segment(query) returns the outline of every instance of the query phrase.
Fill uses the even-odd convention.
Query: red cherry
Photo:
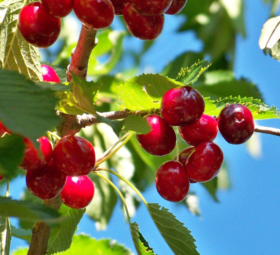
[[[217,122],[213,117],[203,114],[201,118],[196,122],[190,125],[184,126],[180,126],[178,130],[182,138],[190,145],[191,145],[195,146],[204,141],[213,141],[216,137],[218,133],[218,126]]]
[[[139,14],[132,6],[131,4],[127,4],[123,12],[123,16],[125,20],[128,29],[131,34],[136,37],[143,40],[152,40],[159,36],[163,28],[164,22],[164,15],[152,16],[147,16]]]
[[[162,14],[170,7],[172,0],[150,0],[146,1],[140,0],[131,0],[130,2],[139,13],[143,15],[150,15],[154,16]]]
[[[112,3],[114,7],[115,11],[115,15],[123,15],[123,12],[126,4],[130,2],[132,0],[111,0]]]
[[[170,125],[174,126],[178,126],[189,125],[194,123],[199,120],[202,115],[204,111],[205,105],[204,101],[200,93],[195,89],[189,86],[181,87],[171,89],[166,92],[162,98],[161,111],[163,119]]]
[[[4,178],[4,177],[0,175],[0,180],[1,182]]]
[[[41,168],[37,169],[33,171],[27,171],[26,176],[26,183],[30,193],[44,200],[52,199],[60,193],[64,186],[66,181],[66,175],[63,173],[59,171],[54,167],[53,160],[50,161],[50,162]]]
[[[205,141],[201,143],[195,147],[195,149],[186,162],[185,167],[187,174],[189,178],[197,182],[205,182],[210,180],[216,176],[222,164],[223,160],[223,153],[219,146],[212,142]]]
[[[60,194],[61,200],[62,198],[63,203],[69,207],[76,209],[81,209],[89,205],[89,204],[92,200],[94,195],[94,186],[92,182],[89,177],[85,176],[74,176],[72,177],[67,177],[66,183],[63,189]]]
[[[184,167],[188,159],[192,152],[194,152],[195,148],[196,147],[189,147],[180,152],[178,160],[180,162],[183,164]]]
[[[165,13],[166,14],[173,15],[179,13],[185,6],[187,2],[187,0],[173,0],[172,3]]]
[[[2,123],[1,121],[0,124],[0,137],[1,137],[7,132],[8,134],[12,134],[11,133]]]
[[[241,144],[245,142],[253,135],[254,131],[254,120],[251,112],[246,106],[238,104],[232,104],[225,107],[220,113],[218,120],[218,124],[220,132],[224,138],[228,143],[235,144]]]
[[[52,154],[52,146],[47,137],[44,136],[36,140],[40,143],[40,151],[37,150],[32,142],[29,138],[24,138],[24,142],[26,147],[24,151],[24,157],[20,167],[26,170],[33,170],[41,168],[51,160]]]
[[[43,81],[48,82],[52,82],[59,83],[60,81],[60,79],[57,74],[53,68],[47,65],[41,65]]]
[[[19,14],[18,27],[22,35],[26,41],[35,46],[44,48],[48,47],[54,43],[57,39],[59,35],[61,27],[61,22],[59,18],[54,17],[48,13],[46,11],[42,5],[38,2],[34,2],[29,4],[22,8]]]
[[[95,29],[100,29],[108,27],[112,22],[114,18],[114,9],[113,5],[110,0],[74,0],[74,3],[73,8],[76,15],[79,20],[84,24]]]
[[[189,178],[185,171],[184,167],[180,162],[176,161],[167,161],[158,168],[155,178],[156,186],[158,193],[165,199],[172,202],[177,202],[181,201],[185,198],[188,193],[190,184]]]
[[[72,11],[73,5],[73,0],[41,0],[43,6],[47,12],[53,16],[58,18],[62,18],[68,15]]]
[[[95,152],[92,144],[82,137],[78,137],[73,135],[68,135],[59,140],[54,149],[53,154],[54,163],[56,168],[69,176],[77,176],[86,175],[90,173],[93,169],[95,165]]]
[[[161,156],[165,155],[169,153],[175,148],[176,142],[176,135],[172,127],[169,126],[162,118],[157,115],[150,115],[145,118],[147,121],[149,126],[151,126],[151,130],[149,133],[145,134],[141,134],[136,136],[138,141],[142,147],[143,148],[149,153],[153,155]]]

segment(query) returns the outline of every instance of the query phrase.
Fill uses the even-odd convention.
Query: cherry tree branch
[[[260,126],[255,126],[255,132],[263,133],[277,136],[280,136],[280,129],[268,127]]]

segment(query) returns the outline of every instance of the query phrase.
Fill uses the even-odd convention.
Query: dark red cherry
[[[165,199],[172,202],[178,202],[183,200],[186,196],[188,194],[190,183],[188,175],[187,176],[184,166],[180,162],[176,161],[167,161],[159,167],[156,173],[155,180],[157,190],[160,195]]]
[[[4,177],[0,175],[0,180],[1,182],[4,178]]]
[[[172,0],[149,0],[145,1],[141,0],[131,0],[130,2],[139,13],[143,15],[150,15],[154,16],[162,14],[170,7]]]
[[[254,120],[251,112],[246,106],[238,104],[232,104],[225,107],[220,113],[218,120],[218,124],[220,132],[224,138],[228,143],[235,144],[241,144],[245,142],[253,135],[254,131]]]
[[[60,81],[60,79],[57,74],[53,68],[47,65],[41,65],[43,81],[48,82],[52,82],[59,83]]]
[[[205,141],[201,143],[195,147],[195,149],[189,157],[185,165],[186,172],[189,178],[197,182],[205,182],[210,180],[216,176],[223,162],[223,153],[219,146],[212,142]]]
[[[166,92],[162,98],[161,111],[163,119],[170,125],[174,126],[178,126],[189,125],[194,123],[199,120],[202,115],[204,111],[205,105],[204,101],[200,93],[195,89],[189,86],[180,87],[171,89]]]
[[[50,162],[41,168],[37,169],[33,171],[27,171],[26,176],[26,183],[30,193],[44,200],[52,199],[60,193],[64,186],[66,181],[66,175],[60,171],[59,171],[54,167],[53,160],[50,161]]]
[[[68,15],[72,11],[73,7],[73,0],[41,0],[43,6],[47,12],[53,16],[58,18],[62,18]]]
[[[63,203],[69,207],[76,209],[81,209],[89,205],[93,198],[94,194],[94,186],[92,182],[89,177],[85,176],[77,176],[79,177],[74,176],[70,177],[68,176],[64,187],[60,194],[61,199]]]
[[[54,149],[53,154],[54,163],[56,168],[69,176],[80,176],[89,174],[93,169],[95,165],[95,152],[93,147],[91,143],[84,138],[72,135],[68,135],[59,140]]]
[[[165,14],[168,14],[173,15],[179,13],[185,6],[187,2],[187,0],[173,0],[170,6],[165,12]]]
[[[124,18],[128,29],[131,34],[136,37],[143,40],[152,40],[159,36],[163,28],[164,22],[164,15],[152,16],[147,16],[139,14],[132,6],[131,4],[127,4],[124,10],[123,15]]]
[[[115,15],[123,15],[123,12],[126,4],[130,2],[132,0],[111,0],[112,3],[114,7],[115,11]]]
[[[0,124],[0,137],[1,137],[7,132],[8,134],[12,134],[11,133],[2,123],[1,121]]]
[[[79,20],[84,24],[95,29],[100,29],[108,27],[112,22],[114,18],[114,14],[115,14],[113,5],[110,0],[74,0],[74,3],[73,8],[76,15]]]
[[[52,146],[50,142],[47,137],[44,136],[36,140],[40,143],[40,150],[38,151],[37,149],[29,138],[24,138],[24,145],[25,143],[24,157],[20,166],[22,168],[26,170],[34,170],[40,168],[41,168],[51,160],[52,154]]]
[[[184,126],[180,126],[178,129],[181,136],[189,145],[191,145],[195,146],[204,141],[213,141],[216,137],[218,133],[218,126],[217,122],[213,117],[203,114],[200,119],[196,122],[190,125]]]
[[[178,160],[183,164],[184,167],[186,163],[186,162],[193,151],[194,151],[195,147],[189,147],[180,152]]]
[[[149,153],[153,155],[161,156],[165,155],[169,153],[175,148],[176,142],[176,135],[172,127],[169,126],[162,118],[157,115],[150,115],[145,118],[147,120],[148,124],[151,128],[150,132],[146,134],[141,134],[136,136],[138,141],[142,147],[143,148]]]
[[[48,47],[54,43],[57,39],[59,35],[61,27],[61,22],[59,18],[54,17],[48,13],[47,13],[42,4],[38,2],[34,2],[27,5],[22,8],[19,14],[18,25],[20,31],[25,40],[34,46],[44,48]]]

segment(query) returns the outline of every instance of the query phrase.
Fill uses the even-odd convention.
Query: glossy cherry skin
[[[219,146],[212,142],[205,141],[201,143],[195,147],[195,149],[189,157],[186,162],[185,167],[187,174],[189,178],[197,182],[205,182],[210,180],[214,178],[217,174],[223,162],[223,153]]]
[[[154,16],[162,14],[170,7],[172,0],[145,0],[147,1],[139,0],[131,0],[130,2],[139,13],[143,15],[150,15]]]
[[[165,12],[165,14],[168,14],[173,15],[178,13],[184,8],[187,3],[187,0],[173,0],[170,6]]]
[[[195,146],[204,141],[213,141],[216,137],[218,133],[218,124],[216,120],[212,117],[208,115],[203,114],[200,119],[196,122],[190,125],[184,126],[180,126],[178,129],[181,136],[189,145],[191,145]]]
[[[42,73],[42,75],[43,81],[48,82],[53,82],[58,83],[60,82],[60,78],[59,77],[53,68],[47,65],[41,65]]]
[[[60,171],[59,171],[54,167],[53,160],[50,161],[50,162],[41,168],[37,169],[33,171],[27,171],[26,176],[26,183],[30,193],[44,200],[52,199],[60,193],[64,186],[66,181],[66,175]]]
[[[60,194],[61,200],[62,198],[63,203],[69,207],[76,209],[80,209],[84,208],[89,205],[93,198],[94,194],[94,187],[93,183],[88,176],[74,176],[70,177],[68,176],[64,187]]]
[[[167,161],[159,167],[156,173],[155,180],[157,190],[160,195],[165,199],[171,202],[177,202],[181,201],[185,198],[188,193],[190,185],[189,177],[186,173],[184,166],[178,161]]]
[[[73,8],[76,15],[79,20],[84,24],[89,27],[91,27],[95,29],[100,29],[108,27],[112,22],[114,18],[114,14],[115,14],[113,5],[110,0],[74,0],[74,4]]]
[[[135,136],[142,147],[142,148],[152,155],[161,156],[165,155],[169,153],[175,148],[176,142],[176,135],[172,127],[169,126],[162,118],[157,115],[150,115],[145,118],[147,120],[148,124],[151,128],[150,132],[146,134],[142,134]]]
[[[53,44],[57,39],[59,35],[61,27],[61,20],[47,13],[42,4],[38,2],[34,2],[29,4],[22,8],[19,14],[18,27],[22,35],[26,41],[33,45],[37,47],[46,48]]]
[[[73,0],[41,0],[43,6],[48,13],[55,17],[60,18],[67,16],[72,11],[73,7]]]
[[[57,169],[63,172],[69,176],[80,176],[89,174],[93,169],[95,165],[95,151],[91,143],[82,137],[78,137],[73,135],[68,135],[59,140],[54,149],[53,154],[54,163]]]
[[[181,87],[171,89],[167,91],[164,95],[162,99],[161,109],[161,113],[163,118],[169,125],[176,126],[190,125],[194,123],[200,119],[204,111],[205,105],[204,101],[200,93],[195,89],[189,86]]]
[[[164,15],[152,16],[147,16],[139,14],[131,4],[127,4],[123,12],[123,16],[125,20],[127,28],[132,35],[140,39],[145,40],[152,40],[159,36],[163,28],[164,22]]]
[[[40,143],[40,150],[38,151],[37,149],[29,138],[24,138],[25,149],[24,152],[24,157],[20,166],[22,168],[26,170],[35,170],[41,168],[51,160],[52,156],[52,146],[50,142],[47,137],[44,136],[36,140]]]
[[[235,144],[241,144],[245,142],[253,135],[254,131],[254,120],[251,111],[245,106],[238,104],[232,104],[225,107],[220,113],[218,120],[218,124],[220,132],[224,138],[228,143]]]
[[[112,3],[114,7],[115,11],[115,15],[123,15],[123,12],[126,4],[130,2],[132,0],[111,0]]]
[[[2,137],[6,132],[10,134],[11,133],[2,123],[1,121],[0,123],[0,137]]]

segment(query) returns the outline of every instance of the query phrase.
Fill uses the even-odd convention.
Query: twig
[[[257,126],[255,126],[255,132],[263,133],[268,134],[274,135],[276,136],[280,136],[280,129],[273,128],[269,127]]]

